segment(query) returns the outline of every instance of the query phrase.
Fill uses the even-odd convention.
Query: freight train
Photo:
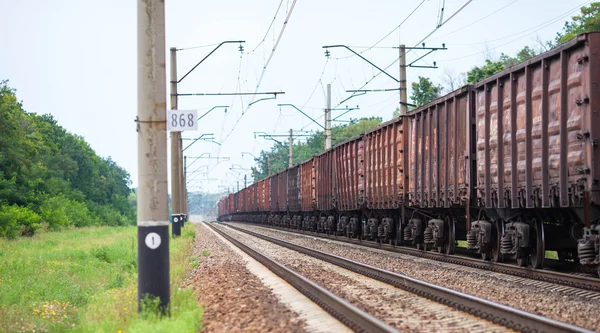
[[[487,260],[516,262],[520,266],[544,267],[545,250],[556,251],[560,260],[573,260],[600,270],[600,42],[600,33],[585,33],[559,47],[514,66],[475,84],[465,86],[365,133],[341,143],[301,163],[257,182],[220,200],[218,204],[219,221],[245,221],[314,231],[420,248],[450,254],[454,252],[458,240],[466,240],[467,249]]]

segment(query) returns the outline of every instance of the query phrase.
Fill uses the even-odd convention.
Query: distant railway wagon
[[[231,195],[219,203],[219,219],[259,222],[401,245],[412,245],[425,250],[453,253],[458,240],[466,240],[467,249],[487,260],[499,262],[509,260],[523,266],[544,267],[545,250],[556,251],[560,260],[575,260],[584,265],[600,267],[600,33],[585,33],[560,46],[472,85],[467,85],[361,135],[340,143],[308,160],[262,180],[265,190],[249,191],[245,195],[264,196],[263,203],[250,211],[244,206],[241,211]]]

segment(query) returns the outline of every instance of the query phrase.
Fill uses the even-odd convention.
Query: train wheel
[[[447,216],[446,219],[448,230],[447,235],[448,235],[447,239],[447,243],[445,246],[445,253],[448,255],[454,254],[455,250],[456,239],[455,232],[455,225],[454,220],[452,216]],[[442,253],[441,249],[439,253]]]
[[[500,250],[501,248],[501,240],[504,230],[504,224],[503,220],[497,220],[495,223],[493,232],[492,233],[492,243],[491,241],[492,249],[492,261],[500,263],[504,261],[504,257]]]
[[[532,222],[533,230],[534,234],[532,238],[531,255],[531,263],[533,268],[538,269],[542,268],[545,256],[545,247],[544,230],[543,221],[538,221],[534,218]]]

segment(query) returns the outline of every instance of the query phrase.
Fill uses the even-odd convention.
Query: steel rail
[[[213,230],[256,260],[280,277],[345,325],[356,332],[400,332],[373,316],[363,311],[357,307],[294,271],[278,263],[272,259],[254,250],[237,240],[233,238],[212,224],[205,224]]]
[[[226,225],[233,229],[313,257],[380,281],[415,294],[452,307],[514,330],[525,332],[592,332],[583,328],[530,313],[467,294],[463,293],[422,281],[400,274],[388,271],[355,261],[302,246],[235,226]]]
[[[266,226],[262,224],[251,224],[266,228],[281,230],[283,231],[342,242],[403,254],[470,267],[509,275],[571,287],[596,292],[600,292],[600,279],[547,270],[522,267],[509,264],[493,262],[459,255],[449,255],[435,252],[420,250],[400,245],[383,244],[366,240],[350,239],[344,236],[335,236],[303,230],[276,226]]]

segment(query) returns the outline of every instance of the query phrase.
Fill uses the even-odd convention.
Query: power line
[[[266,72],[266,70],[269,64],[272,59],[282,37],[288,22],[290,18],[294,8],[297,1],[298,0],[294,0],[286,18],[283,24],[283,25],[276,42],[275,43],[269,57],[267,61],[263,67],[263,69],[256,86],[255,89],[255,93],[257,92]],[[254,102],[254,98],[253,97],[250,103]]]
[[[371,46],[360,52],[359,53],[361,54],[365,52],[370,50],[375,47],[384,40],[388,37],[403,25],[426,1],[427,0],[423,0],[422,2],[417,5],[417,6],[402,22],[374,44]],[[336,60],[350,58],[356,56],[354,54],[347,56],[343,57],[335,58]]]
[[[593,1],[591,0],[583,3],[574,8],[573,8],[566,12],[562,14],[547,21],[537,24],[534,26],[516,33],[506,36],[493,40],[486,41],[473,43],[457,44],[451,44],[458,46],[468,46],[477,45],[499,41],[507,39],[527,32],[531,30],[536,29],[530,33],[523,36],[523,37],[531,34],[532,33],[540,30],[555,22],[565,18],[565,17],[570,15],[574,12],[579,10],[583,6]]]
[[[454,17],[461,11],[469,4],[474,0],[468,0],[463,6],[456,11],[453,15],[437,26],[426,36],[414,45],[414,47],[418,46],[420,44],[445,24]],[[362,86],[358,89],[355,90],[361,90],[371,82],[378,76],[382,73],[381,71],[376,74]],[[399,58],[394,60],[391,64],[384,68],[384,71],[388,69],[399,61],[400,60]],[[356,96],[356,93],[353,93],[350,97]],[[413,50],[408,50],[407,54],[411,52]],[[336,107],[340,106],[341,102],[340,104],[336,105]]]
[[[414,48],[420,44],[445,24],[453,18],[460,12],[469,4],[474,0],[469,0],[453,14],[447,19],[440,24],[437,25],[432,31],[413,46]],[[377,77],[392,66],[397,63],[400,59],[396,59],[390,64],[383,69],[383,71],[380,71],[376,74],[358,89],[356,89],[357,91],[361,90],[365,87]],[[357,96],[358,94],[357,92],[353,92],[350,97],[345,99],[334,107],[335,108],[339,107],[342,103],[353,97]],[[325,115],[322,115],[315,119],[320,120]],[[312,124],[309,124],[301,128],[304,129]],[[406,54],[410,53],[413,49],[409,49]]]
[[[498,39],[496,41],[505,39],[519,35],[528,31],[535,28],[539,28],[532,31],[522,36],[516,38],[510,41],[500,45],[481,51],[465,56],[460,57],[451,59],[444,60],[440,60],[440,62],[448,62],[467,58],[481,54],[489,50],[493,50],[510,44],[516,41],[524,38],[536,32],[545,28],[569,15],[574,11],[578,9],[582,6],[592,1],[588,1],[573,9],[550,21],[547,21],[541,24],[541,26],[538,24],[537,26],[509,36]]]
[[[262,73],[255,88],[254,94],[257,92],[261,83],[267,68],[274,54],[281,39],[294,8],[297,0],[294,0],[290,8],[276,42],[274,45],[270,55],[267,61],[263,67]],[[248,108],[247,107],[245,112],[242,105],[242,112],[240,116],[236,121],[232,129],[220,143],[222,144],[228,139],[235,129],[246,112],[247,112]],[[255,99],[254,95],[249,105],[253,103]]]
[[[261,41],[252,51],[248,52],[248,54],[255,52],[258,48],[266,39],[268,35],[268,34],[272,27],[275,21],[280,10],[284,0],[281,0],[278,6],[275,14],[262,40]]]
[[[184,48],[180,48],[176,49],[177,51],[188,50],[202,48],[204,48],[218,45],[220,43],[216,43],[212,44],[204,45],[188,47]]]
[[[483,17],[471,23],[464,26],[444,35],[435,38],[429,41],[431,41],[438,40],[445,37],[455,33],[466,28],[471,26],[495,14],[515,3],[520,0],[515,0],[502,7]]]

